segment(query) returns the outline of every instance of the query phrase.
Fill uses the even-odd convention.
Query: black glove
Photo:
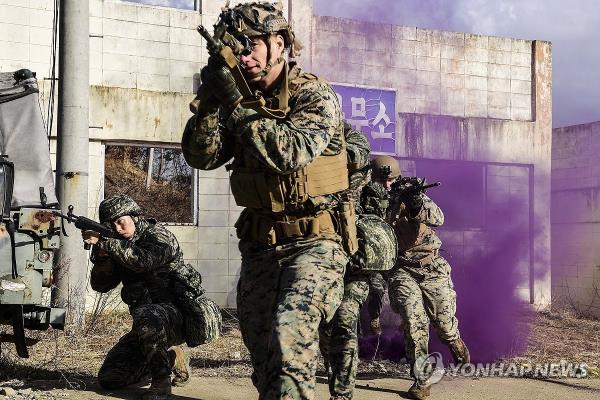
[[[358,237],[358,248],[356,252],[350,257],[350,265],[353,269],[360,270],[365,268],[367,261],[365,250],[364,239]]]
[[[215,56],[210,56],[208,62],[207,66],[203,67],[201,71],[201,77],[202,83],[212,94],[219,102],[223,106],[230,110],[234,108],[237,103],[243,98],[237,86],[237,84],[230,70],[220,61]]]
[[[403,197],[402,201],[406,206],[413,216],[417,215],[423,205],[423,195],[419,192],[414,192],[408,194]]]

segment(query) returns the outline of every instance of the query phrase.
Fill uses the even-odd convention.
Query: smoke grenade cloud
[[[522,353],[527,346],[529,308],[527,299],[530,277],[530,245],[533,233],[529,227],[528,184],[528,166],[488,166],[478,163],[416,160],[416,173],[431,180],[442,180],[443,186],[429,191],[429,196],[445,211],[447,228],[438,232],[447,245],[442,245],[442,254],[452,266],[452,277],[457,295],[457,314],[461,336],[470,348],[473,362],[488,362]],[[399,361],[404,357],[404,341],[397,317],[384,316],[382,320],[388,323],[378,344],[376,337],[366,337],[361,340],[361,357],[372,358],[378,345],[378,357]],[[444,359],[450,361],[450,354],[432,329],[430,333],[430,352],[440,351],[444,355]],[[517,189],[510,192],[508,185],[510,178]],[[511,173],[520,177],[510,177]],[[486,183],[481,182],[484,175]]]

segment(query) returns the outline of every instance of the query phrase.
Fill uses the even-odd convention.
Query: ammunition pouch
[[[300,170],[284,175],[279,175],[264,171],[256,171],[256,169],[233,168],[230,180],[232,193],[238,206],[250,208],[267,210],[276,213],[285,211],[291,207],[296,207],[306,202],[309,198],[331,194],[348,189],[349,185],[347,159],[347,151],[342,151],[336,156],[320,156]]]
[[[189,347],[195,347],[212,341],[216,339],[220,336],[222,329],[222,318],[220,310],[216,303],[205,296],[193,297],[188,294],[181,296],[178,303],[184,317],[184,335],[186,343]]]
[[[357,219],[353,202],[342,202],[338,208],[337,212],[340,229],[340,235],[342,238],[344,248],[348,254],[353,255],[358,249],[357,224],[356,226]]]
[[[235,225],[237,235],[239,239],[255,241],[267,245],[273,245],[280,244],[289,239],[304,237],[335,236],[337,230],[333,215],[328,211],[324,211],[312,216],[299,217],[281,216],[281,220],[276,216],[266,215],[247,209],[243,211]]]
[[[237,237],[242,240],[256,241],[265,245],[277,245],[294,238],[309,238],[324,237],[333,238],[337,235],[341,236],[345,250],[351,254],[357,250],[358,244],[356,230],[356,219],[353,204],[349,202],[341,204],[337,210],[324,210],[314,215],[298,217],[288,216],[267,215],[248,209],[243,211],[235,225]]]
[[[183,264],[170,274],[170,291],[173,295],[174,301],[182,313],[184,321],[184,335],[186,343],[190,347],[194,347],[212,341],[220,336],[222,325],[222,319],[220,311],[216,303],[205,296],[204,291],[201,286],[201,278],[191,265],[187,264]]]
[[[397,262],[401,265],[408,267],[415,268],[423,268],[428,266],[432,264],[435,259],[439,256],[439,250],[431,250],[431,251],[420,252],[419,256],[413,253],[410,258],[403,256],[399,256]]]

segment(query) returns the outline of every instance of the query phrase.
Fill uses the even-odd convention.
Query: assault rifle
[[[286,111],[267,108],[265,99],[259,91],[254,91],[250,88],[241,68],[241,56],[250,54],[252,50],[252,44],[249,37],[240,33],[243,19],[239,13],[232,9],[226,8],[220,15],[214,26],[214,35],[211,36],[207,29],[201,24],[196,29],[205,40],[207,49],[210,56],[219,58],[231,72],[242,95],[243,99],[241,104],[245,107],[253,109],[263,116],[279,119],[285,118]],[[197,96],[190,104],[190,109],[194,114],[203,109],[212,93],[200,86]]]
[[[74,215],[73,211],[74,207],[71,205],[69,205],[67,215],[63,214],[57,211],[53,211],[53,214],[59,216],[65,220],[69,223],[74,223],[75,227],[83,231],[88,230],[96,232],[100,234],[104,238],[112,238],[116,237],[116,236],[113,230],[105,225],[104,225],[86,217]],[[87,251],[91,248],[91,244],[85,242],[84,247]]]
[[[414,195],[418,193],[424,193],[427,189],[440,186],[441,182],[436,182],[429,184],[425,181],[427,180],[416,177],[401,177],[394,182],[391,186],[391,195],[398,195],[402,197],[406,197]]]

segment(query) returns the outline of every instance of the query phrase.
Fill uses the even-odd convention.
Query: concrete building
[[[313,15],[312,0],[288,0],[285,10],[305,48],[299,61],[303,67],[335,83],[347,119],[367,133],[375,152],[398,156],[406,174],[416,174],[444,182],[436,199],[447,212],[447,225],[440,233],[452,263],[465,266],[463,273],[468,274],[476,257],[496,251],[498,236],[515,238],[505,250],[513,256],[510,261],[518,297],[530,303],[543,306],[550,301],[550,210],[551,92],[551,49],[549,43],[361,22]],[[213,25],[222,2],[214,0],[201,1],[198,11],[171,9],[113,0],[90,0],[90,162],[89,215],[94,216],[96,207],[102,197],[106,145],[128,144],[177,148],[197,81],[195,77],[208,57],[196,29],[197,24]],[[208,293],[221,305],[235,306],[235,288],[239,274],[239,254],[233,225],[240,211],[229,192],[228,173],[223,169],[197,173],[192,207],[198,212],[190,224],[169,225],[182,244],[187,260],[201,271]],[[0,71],[10,71],[25,67],[38,71],[38,78],[48,77],[53,13],[51,0],[0,1]],[[48,81],[40,80],[47,92]]]
[[[600,249],[598,245],[600,237],[600,166],[597,162],[597,155],[600,150],[600,122],[553,129],[552,170],[552,294],[553,304],[573,309],[588,316],[600,317]]]

